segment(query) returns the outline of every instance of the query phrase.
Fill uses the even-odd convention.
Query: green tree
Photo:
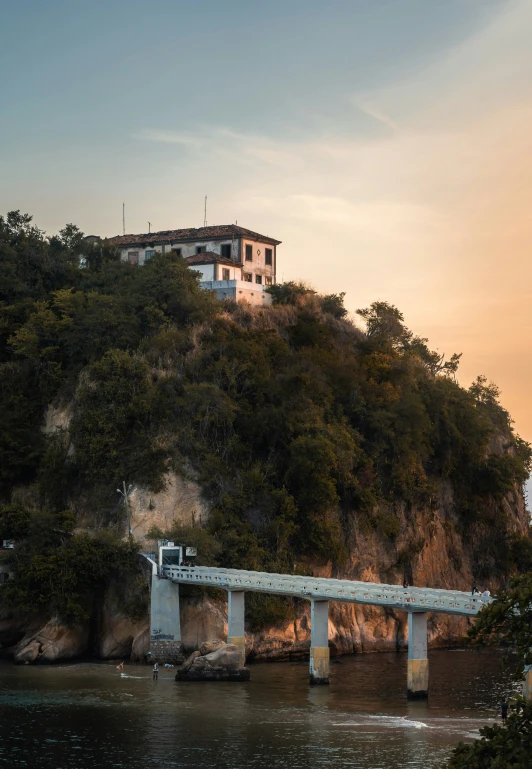
[[[296,306],[302,304],[304,299],[316,295],[315,291],[301,282],[295,282],[291,281],[286,283],[276,284],[268,287],[266,290],[272,297],[274,304],[285,305],[292,305]]]
[[[0,527],[6,524],[13,530],[13,522],[25,525],[25,533],[17,540],[16,548],[5,555],[16,577],[2,586],[2,606],[23,614],[47,611],[54,613],[64,622],[75,622],[88,619],[93,611],[95,601],[101,600],[103,592],[112,578],[127,572],[132,578],[137,574],[138,556],[134,544],[121,542],[115,533],[99,531],[95,537],[84,533],[74,534],[75,518],[69,510],[54,514],[43,511],[15,511],[10,507],[0,512]]]
[[[144,484],[155,490],[160,489],[167,464],[167,456],[164,446],[156,440],[157,423],[162,417],[163,404],[158,396],[158,387],[150,381],[148,367],[141,357],[117,350],[110,350],[97,362],[90,367],[77,395],[75,411],[70,430],[75,454],[75,463],[85,483],[106,482],[112,490],[125,478]]]
[[[494,643],[512,648],[515,652],[514,676],[517,680],[523,677],[525,666],[532,664],[532,571],[514,579],[508,589],[500,592],[494,601],[482,609],[469,633],[471,640],[476,644]],[[506,725],[486,727],[480,730],[481,739],[470,745],[460,743],[454,751],[450,760],[446,766],[450,769],[528,769],[532,752],[532,703],[519,699],[514,703],[513,710]]]
[[[462,743],[453,751],[452,757],[446,765],[447,769],[529,769],[532,752],[532,705],[521,702],[515,704],[514,712],[509,716],[506,726],[497,725],[489,726],[480,729],[481,739],[476,741],[473,745],[466,745]]]
[[[532,571],[513,578],[508,589],[499,592],[495,601],[484,607],[477,617],[475,624],[469,632],[471,639],[477,644],[493,643],[515,649],[516,655],[516,667],[515,674],[517,678],[522,677],[525,665],[532,665]]]

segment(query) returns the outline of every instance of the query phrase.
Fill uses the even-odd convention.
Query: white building
[[[108,239],[107,243],[120,249],[122,261],[142,265],[156,253],[174,251],[185,259],[191,268],[201,273],[201,287],[214,291],[219,299],[231,299],[238,302],[244,300],[256,305],[271,304],[271,297],[264,289],[276,282],[277,248],[279,241],[236,225],[221,225],[198,228],[174,230],[146,234],[118,236]]]

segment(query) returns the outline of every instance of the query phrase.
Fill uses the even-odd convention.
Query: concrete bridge
[[[161,657],[172,651],[172,645],[181,640],[179,605],[179,584],[218,587],[228,592],[228,642],[239,646],[245,659],[245,637],[244,624],[245,592],[259,592],[296,597],[309,600],[311,604],[310,679],[311,684],[327,684],[329,679],[328,615],[329,600],[381,606],[408,612],[408,697],[420,698],[428,696],[427,612],[435,612],[474,617],[485,603],[493,600],[458,591],[392,585],[333,579],[209,567],[159,566],[152,557],[146,555],[152,566],[151,617],[151,651]]]

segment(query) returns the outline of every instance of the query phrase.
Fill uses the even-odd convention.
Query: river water
[[[308,688],[308,663],[252,664],[250,683],[175,683],[172,670],[162,670],[154,683],[149,667],[126,665],[123,675],[110,663],[86,663],[58,666],[17,667],[7,663],[0,665],[0,767],[38,769],[96,769],[111,767],[133,769],[162,769],[180,767],[199,769],[319,769],[323,767],[372,769],[439,768],[455,743],[477,737],[479,728],[496,720],[500,700],[507,690],[499,652],[435,651],[429,654],[431,695],[429,702],[408,702],[406,698],[406,654],[378,654],[343,657],[331,665],[331,686]]]

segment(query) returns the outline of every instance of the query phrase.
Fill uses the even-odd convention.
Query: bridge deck
[[[483,605],[493,599],[483,599],[465,592],[416,587],[404,588],[400,586],[365,582],[271,573],[197,566],[198,567],[164,567],[164,575],[176,583],[181,583],[217,587],[229,590],[238,590],[271,593],[310,599],[325,600],[377,605],[412,612],[434,612],[470,616],[476,615]]]

